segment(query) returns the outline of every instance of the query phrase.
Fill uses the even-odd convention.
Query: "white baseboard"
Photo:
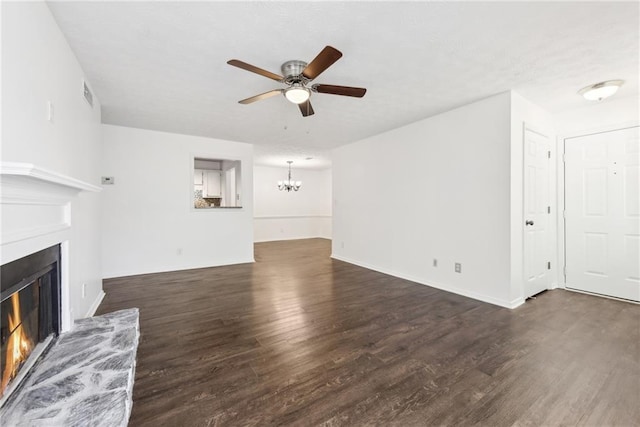
[[[511,301],[502,300],[449,285],[447,285],[431,281],[426,282],[422,279],[395,272],[365,263],[357,261],[333,254],[332,253],[331,258],[372,270],[417,283],[423,285],[428,286],[477,300],[506,308],[513,309],[525,303],[524,298],[517,298]]]
[[[178,266],[163,268],[148,270],[125,270],[103,273],[103,279],[108,279],[142,275],[180,271],[226,266],[250,263],[254,263],[255,259],[252,257],[242,260],[237,260],[224,264],[211,265],[210,263],[202,264],[196,264],[188,266]]]
[[[321,236],[298,236],[294,237],[281,237],[269,239],[266,239],[254,240],[254,243],[261,243],[279,241],[301,240],[310,239],[320,239],[331,240],[331,237]]]
[[[103,300],[106,295],[104,291],[101,289],[98,295],[90,307],[85,317],[90,317],[94,316],[99,306]]]

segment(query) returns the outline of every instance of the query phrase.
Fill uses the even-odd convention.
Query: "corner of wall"
[[[84,317],[90,317],[94,316],[98,308],[106,295],[102,288],[100,291],[87,311],[87,312]]]

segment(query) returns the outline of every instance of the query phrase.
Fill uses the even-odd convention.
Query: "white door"
[[[565,177],[566,287],[640,302],[640,259],[639,242],[640,234],[639,181],[640,147],[638,127],[573,138],[565,139]]]
[[[550,170],[551,158],[549,137],[525,128],[524,139],[524,216],[523,220],[524,238],[524,265],[525,297],[529,297],[549,288],[551,283],[552,238],[550,231],[551,206],[550,197]]]

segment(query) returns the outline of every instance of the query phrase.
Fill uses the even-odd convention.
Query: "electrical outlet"
[[[343,241],[341,243],[341,249],[344,249],[345,247],[345,245]]]
[[[177,248],[176,253],[178,255],[182,255],[183,251],[182,248]]]
[[[101,179],[102,184],[105,185],[113,185],[115,181],[114,177],[111,177],[103,176]]]
[[[438,265],[438,260],[434,258],[433,261],[433,267],[437,267]]]
[[[461,263],[455,263],[455,272],[457,273],[461,273]]]
[[[82,286],[82,298],[84,299],[86,296],[86,283],[83,283]]]

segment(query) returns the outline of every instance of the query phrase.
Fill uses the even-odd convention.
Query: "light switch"
[[[53,123],[54,117],[54,106],[52,102],[51,101],[47,101],[47,120],[52,123]]]

